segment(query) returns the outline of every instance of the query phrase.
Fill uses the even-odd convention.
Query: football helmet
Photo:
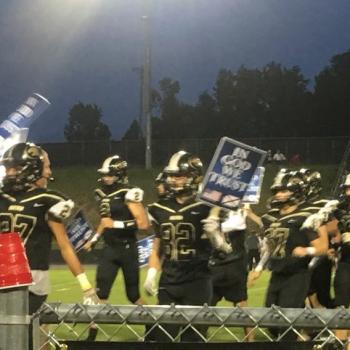
[[[103,163],[101,168],[97,169],[98,173],[102,175],[100,179],[98,180],[100,181],[104,184],[106,183],[103,179],[104,176],[111,176],[115,177],[113,184],[118,183],[116,184],[121,184],[123,185],[128,184],[127,169],[128,165],[126,161],[122,159],[119,155],[114,155],[105,159]]]
[[[179,151],[173,154],[164,170],[164,174],[166,175],[166,180],[169,187],[169,191],[174,194],[180,194],[187,193],[191,194],[198,191],[198,187],[202,180],[203,165],[201,161],[198,157],[191,154],[185,151]],[[187,178],[185,183],[180,185],[176,184],[175,181],[172,181],[172,177],[179,177],[183,176]]]
[[[277,174],[270,189],[272,193],[272,196],[269,201],[270,206],[280,208],[286,205],[291,205],[298,204],[304,201],[306,197],[305,192],[306,187],[302,177],[300,173],[296,171],[292,171],[287,169],[281,169]],[[277,193],[286,190],[291,191],[291,194],[286,196],[278,196]]]
[[[303,179],[305,186],[306,201],[311,201],[316,200],[319,196],[322,190],[322,183],[321,174],[317,171],[312,170],[304,168],[303,168],[299,170],[299,172]]]
[[[3,191],[21,191],[30,188],[32,184],[42,177],[43,167],[45,152],[41,147],[36,145],[33,143],[18,143],[7,150],[4,154],[0,162],[0,164],[5,166],[6,169],[13,168],[17,170],[14,174],[6,175],[3,180]]]
[[[348,207],[350,204],[350,194],[347,194],[347,189],[350,188],[350,173],[348,173],[344,178],[342,183],[341,185],[341,189],[340,200],[342,204]]]
[[[343,182],[341,186],[344,189],[350,187],[350,173],[348,173],[344,178]]]

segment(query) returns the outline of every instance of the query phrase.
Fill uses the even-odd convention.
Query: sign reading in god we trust
[[[220,141],[203,180],[203,186],[198,195],[198,199],[206,202],[211,205],[219,206],[225,209],[231,209],[237,207],[243,200],[252,179],[257,170],[262,164],[266,155],[265,151],[245,144],[227,137],[223,137]]]
[[[91,227],[89,223],[86,219],[82,211],[80,209],[74,216],[71,220],[66,227],[67,234],[70,241],[73,247],[77,252],[81,250],[86,243],[91,239],[94,234],[94,232]]]

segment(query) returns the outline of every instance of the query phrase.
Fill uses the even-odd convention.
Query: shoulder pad
[[[48,213],[50,217],[56,219],[60,220],[64,220],[70,217],[72,213],[72,209],[74,208],[74,203],[73,201],[69,199],[70,200],[62,200],[58,202],[49,208]]]
[[[132,202],[139,203],[143,201],[143,196],[144,192],[142,189],[138,188],[132,188],[128,190],[125,196],[125,201],[127,201]]]

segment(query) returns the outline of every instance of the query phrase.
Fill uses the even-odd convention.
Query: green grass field
[[[68,269],[59,267],[60,268],[51,268],[50,275],[52,289],[47,302],[77,303],[82,301],[82,295],[78,284],[73,276]],[[139,340],[137,336],[130,329],[125,326],[115,325],[102,325],[101,328],[107,333],[99,332],[98,340],[127,341],[135,341]],[[265,293],[269,274],[268,272],[264,272],[260,279],[256,283],[253,287],[248,290],[248,296],[249,306],[256,307],[263,306]],[[74,331],[65,325],[61,324],[59,326],[53,325],[49,327],[59,339],[77,339],[79,334],[81,339],[85,338],[87,334],[88,325],[74,325]],[[125,305],[129,303],[125,295],[123,278],[120,272],[112,290],[109,302],[116,305]],[[215,333],[212,341],[227,341],[232,340],[232,336],[228,334],[224,329],[218,332],[213,327],[210,334]],[[149,297],[141,290],[142,296],[150,306],[157,304],[156,297]],[[87,267],[87,273],[90,280],[94,282],[95,272],[95,267]],[[141,337],[144,331],[144,326],[131,326]],[[231,329],[240,339],[244,337],[242,329]],[[146,268],[140,269],[141,285],[142,287],[146,272]],[[217,306],[232,306],[232,304],[223,300]]]

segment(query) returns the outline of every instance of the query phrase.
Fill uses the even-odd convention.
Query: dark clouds
[[[97,104],[104,110],[104,121],[109,125],[115,139],[121,137],[131,122],[138,115],[139,87],[138,77],[131,69],[141,64],[143,57],[143,28],[140,18],[143,13],[144,0],[13,0],[1,2],[0,8],[0,115],[5,117],[29,94],[36,91],[49,98],[53,105],[31,128],[31,139],[35,141],[63,141],[63,127],[66,121],[69,108],[78,101]],[[181,96],[186,101],[193,102],[201,91],[211,88],[219,68],[237,69],[241,64],[250,67],[259,67],[273,60],[287,66],[299,65],[307,78],[312,79],[328,62],[332,55],[350,49],[350,1],[344,0],[153,0],[152,11],[153,23],[152,38],[153,84],[166,75],[180,81],[182,89]]]

